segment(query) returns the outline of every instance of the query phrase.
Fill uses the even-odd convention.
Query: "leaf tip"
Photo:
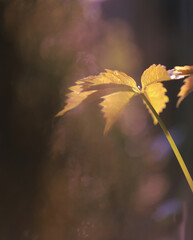
[[[107,135],[109,131],[110,130],[106,129],[106,126],[103,132],[103,135],[106,136],[107,136]]]
[[[64,109],[58,112],[55,116],[55,117],[59,117],[63,115],[64,115],[64,112],[65,114],[67,110],[66,109],[65,107]]]
[[[177,102],[176,104],[176,108],[180,108],[179,107],[184,98],[180,97]]]

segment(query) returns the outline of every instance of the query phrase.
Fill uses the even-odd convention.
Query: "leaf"
[[[174,79],[178,79],[183,78],[189,76],[189,77],[184,80],[184,83],[180,90],[179,94],[178,92],[178,97],[180,97],[177,102],[176,106],[179,107],[180,104],[187,95],[193,91],[193,76],[190,75],[193,75],[193,66],[175,66],[173,73],[173,77]]]
[[[165,87],[164,88],[162,83],[157,83],[150,85],[146,87],[145,92],[146,95],[151,104],[158,114],[163,111],[163,110],[166,106],[166,103],[170,101],[169,100],[168,95],[167,97],[165,93],[167,92],[167,91]],[[158,122],[151,110],[149,109],[148,105],[144,102],[150,113],[153,119],[154,124],[156,125]]]
[[[165,66],[161,65],[157,65],[153,64],[147,69],[143,72],[141,79],[142,86],[142,90],[146,90],[144,89],[150,84],[159,82],[166,81],[171,79],[167,71],[166,70]]]
[[[106,123],[104,133],[105,134],[108,132],[114,123],[118,118],[126,105],[135,94],[134,92],[116,92],[109,95],[102,97],[104,99],[100,104],[102,107],[102,111],[104,114],[105,119],[106,117]]]
[[[67,95],[67,99],[66,103],[67,103],[63,110],[62,110],[55,116],[60,116],[64,114],[66,112],[76,107],[80,104],[90,95],[97,91],[99,91],[105,87],[105,88],[109,88],[114,92],[122,90],[123,91],[134,91],[131,89],[136,89],[136,91],[138,91],[137,86],[135,80],[128,76],[124,73],[117,71],[115,71],[109,70],[107,68],[106,72],[102,73],[97,76],[91,76],[80,80],[75,83],[77,84],[69,88],[72,92],[68,93]]]
[[[185,97],[193,91],[193,76],[189,77],[184,80],[184,83],[180,90],[179,94],[178,92],[178,97],[180,97],[177,102],[177,106],[178,108],[181,102],[182,102]]]
[[[175,66],[174,69],[172,69],[167,71],[169,74],[171,78],[171,80],[176,80],[181,79],[185,77],[190,76],[192,73],[193,75],[193,66]]]
[[[102,86],[106,85],[107,88],[108,86],[108,84],[114,84],[119,86],[123,86],[124,84],[125,88],[127,86],[131,88],[137,89],[137,86],[135,80],[129,76],[122,72],[116,71],[118,70],[113,71],[108,69],[105,70],[107,71],[99,74],[99,75],[92,78],[85,79],[81,80],[85,83],[82,84],[84,90],[91,89],[89,88],[97,89],[98,86]]]
[[[106,123],[104,133],[107,133],[117,119],[120,115],[126,105],[134,95],[139,94],[137,95],[144,94],[155,109],[158,114],[165,108],[166,104],[169,100],[165,94],[166,90],[163,86],[162,81],[167,81],[171,79],[169,75],[164,66],[160,65],[153,65],[143,72],[141,79],[142,87],[141,92],[138,88],[134,79],[122,72],[105,69],[107,71],[102,73],[97,76],[91,76],[77,81],[75,85],[70,88],[71,93],[67,94],[67,103],[63,110],[58,113],[57,116],[60,116],[66,112],[78,106],[85,99],[92,94],[96,92],[101,94],[103,100],[100,104],[102,107],[102,111],[106,119]],[[153,114],[147,105],[146,105],[149,111],[153,118],[154,124],[158,123]],[[104,89],[108,91],[104,92]]]
[[[63,110],[61,110],[58,114],[57,112],[56,116],[61,116],[66,112],[76,107],[80,104],[90,95],[95,92],[97,91],[94,90],[92,91],[88,91],[77,93],[79,92],[72,92],[68,94],[67,95],[68,98],[67,103]]]
[[[166,103],[169,102],[169,98],[164,94],[168,91],[166,89],[161,82],[162,81],[166,81],[170,80],[170,77],[164,66],[160,65],[152,65],[147,69],[146,69],[142,75],[141,79],[142,87],[142,92],[144,92],[146,96],[158,114],[163,111],[163,110],[166,106]],[[148,105],[144,102],[149,111],[152,116],[154,124],[157,124],[158,122],[151,110],[149,109]]]
[[[175,70],[180,74],[178,75],[184,75],[185,76],[193,74],[193,66],[175,66]]]
[[[90,95],[95,92],[96,92],[95,90],[89,91],[82,91],[82,86],[78,84],[81,84],[81,81],[76,81],[77,85],[73,86],[69,88],[72,92],[68,93],[67,96],[68,97],[66,103],[67,103],[63,110],[62,110],[55,116],[61,116],[66,112],[76,107],[80,104]]]

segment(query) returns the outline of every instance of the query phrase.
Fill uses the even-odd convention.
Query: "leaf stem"
[[[140,95],[149,107],[154,115],[158,121],[172,149],[181,167],[187,181],[190,187],[192,192],[193,192],[193,181],[188,170],[180,153],[174,141],[165,125],[162,120],[157,113],[148,99],[145,95],[146,94],[142,93]]]

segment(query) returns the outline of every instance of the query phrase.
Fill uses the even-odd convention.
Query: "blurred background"
[[[103,132],[105,122],[98,106],[99,101],[86,102],[62,117],[54,118],[55,114],[63,108],[66,99],[65,94],[69,92],[68,88],[77,80],[92,74],[97,74],[107,68],[120,70],[135,78],[138,84],[143,71],[152,64],[164,64],[170,69],[177,65],[193,65],[193,2],[188,0],[40,0],[0,0],[0,53],[1,95],[0,174],[0,240],[87,240],[189,240],[193,238],[193,213],[192,194],[176,159],[159,127],[153,125],[152,119],[140,99],[134,98],[108,135],[104,137]],[[182,102],[180,108],[176,109],[177,94],[183,81],[179,81],[165,84],[170,101],[161,116],[174,138],[192,175],[193,173],[193,127],[192,94]]]

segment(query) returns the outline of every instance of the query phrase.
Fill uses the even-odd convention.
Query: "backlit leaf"
[[[193,66],[175,66],[175,70],[179,73],[181,73],[178,75],[184,75],[185,76],[193,74]]]
[[[179,107],[180,104],[187,95],[193,91],[193,66],[175,66],[174,70],[173,68],[172,76],[170,76],[174,79],[178,79],[183,78],[188,76],[189,77],[184,80],[184,83],[180,90],[180,92],[178,94],[179,99],[177,103],[177,107]]]
[[[96,90],[98,85],[106,85],[107,88],[109,83],[110,84],[123,85],[136,89],[137,89],[137,86],[135,80],[129,76],[122,72],[117,71],[117,70],[114,71],[107,69],[106,68],[106,72],[100,73],[99,75],[92,78],[83,79],[82,81],[84,82],[83,85],[84,90],[86,90],[92,87],[94,89],[95,86],[96,88]]]
[[[106,117],[106,123],[104,133],[105,134],[107,133],[117,119],[119,117],[123,110],[126,105],[134,95],[136,93],[132,92],[116,92],[109,95],[102,97],[104,99],[100,104],[102,107],[102,111],[104,114],[105,119]]]
[[[166,103],[169,102],[169,98],[164,94],[168,91],[166,89],[161,82],[162,81],[166,81],[170,80],[170,77],[164,66],[160,65],[152,65],[147,69],[146,69],[142,75],[141,79],[142,87],[142,92],[144,92],[147,97],[154,108],[158,114],[163,111],[163,110],[166,106]],[[155,125],[158,122],[154,115],[145,102],[144,102],[146,105],[152,117]]]
[[[66,103],[67,103],[63,110],[62,110],[55,116],[60,116],[64,114],[66,112],[76,107],[80,104],[81,104],[83,100],[84,100],[90,95],[95,92],[96,92],[95,90],[89,91],[82,91],[82,86],[79,84],[83,83],[80,81],[76,81],[77,85],[73,86],[69,88],[72,92],[68,93],[67,95],[67,99]]]
[[[124,73],[118,71],[106,70],[106,72],[102,73],[97,76],[91,76],[80,80],[75,83],[77,84],[69,88],[71,92],[67,94],[67,103],[63,110],[62,110],[55,116],[60,116],[62,115],[66,112],[76,107],[84,101],[88,96],[97,91],[99,91],[105,88],[110,88],[111,92],[116,92],[121,90],[124,91],[134,91],[131,89],[136,89],[136,91],[138,91],[137,86],[135,80],[128,76]]]
[[[185,77],[190,76],[192,73],[193,75],[193,66],[175,66],[174,69],[172,69],[167,71],[169,74],[171,78],[171,80],[176,80],[181,79]]]
[[[177,107],[179,107],[180,104],[185,97],[193,91],[193,76],[189,77],[184,80],[184,83],[180,90],[179,94],[178,92],[178,97],[180,97],[177,103]]]
[[[166,90],[161,82],[170,80],[170,77],[164,66],[160,65],[153,65],[143,72],[141,80],[142,86],[142,90],[139,90],[134,79],[124,73],[117,71],[107,70],[97,76],[91,76],[77,81],[75,85],[70,88],[71,92],[67,96],[67,103],[63,110],[56,115],[59,116],[72,109],[78,106],[84,100],[90,95],[96,92],[99,93],[103,100],[100,104],[102,107],[102,111],[106,119],[105,132],[106,134],[120,115],[126,105],[134,95],[138,94],[139,95],[144,93],[158,114],[165,108],[166,104],[169,100],[165,94]],[[157,121],[148,106],[147,106],[155,124],[157,123]]]
[[[150,84],[158,82],[170,80],[171,79],[167,71],[166,70],[165,66],[161,65],[157,65],[153,64],[147,69],[143,72],[141,79],[142,86],[142,90],[146,90],[144,89]]]
[[[152,105],[158,114],[163,111],[163,110],[166,106],[166,103],[169,102],[169,98],[165,94],[167,91],[165,87],[164,88],[162,83],[156,83],[154,84],[148,85],[145,90],[145,94]],[[150,113],[153,119],[154,124],[157,124],[158,122],[151,110],[149,109],[148,105],[144,102]]]

